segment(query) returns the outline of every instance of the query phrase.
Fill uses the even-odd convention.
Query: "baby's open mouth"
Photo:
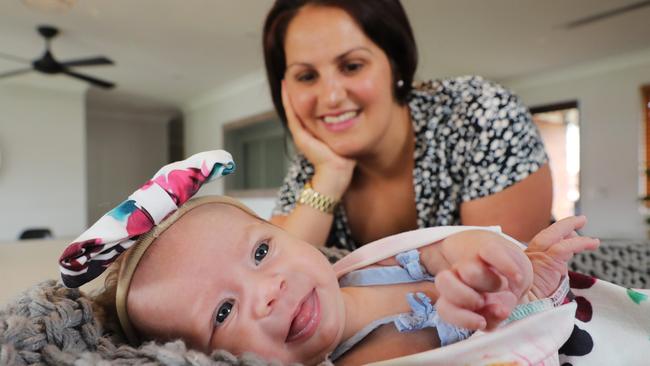
[[[285,342],[292,342],[301,341],[309,338],[315,333],[320,321],[320,303],[315,289],[314,288],[299,305],[296,313],[292,320],[287,337]]]

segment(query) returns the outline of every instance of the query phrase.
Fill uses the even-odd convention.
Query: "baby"
[[[599,240],[577,236],[574,232],[585,224],[585,217],[573,217],[560,221],[538,234],[524,252],[508,237],[486,228],[460,228],[418,248],[392,256],[339,277],[335,269],[317,249],[258,217],[241,203],[226,197],[203,197],[186,202],[204,183],[235,168],[226,152],[207,152],[165,167],[148,183],[117,208],[110,212],[72,244],[61,257],[62,277],[66,285],[77,286],[95,276],[125,250],[125,255],[112,265],[108,293],[115,293],[115,306],[122,328],[131,341],[183,339],[191,347],[207,352],[216,349],[225,349],[236,354],[251,352],[270,360],[316,364],[329,357],[338,364],[361,364],[425,351],[467,338],[473,329],[492,330],[527,303],[534,304],[552,295],[567,272],[566,263],[574,253],[597,246]]]

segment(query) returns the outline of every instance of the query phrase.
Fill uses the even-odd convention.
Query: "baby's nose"
[[[274,276],[266,281],[261,281],[259,284],[259,302],[257,300],[255,312],[257,317],[265,317],[271,314],[276,306],[277,302],[281,297],[286,289],[287,285],[286,280],[280,276]]]

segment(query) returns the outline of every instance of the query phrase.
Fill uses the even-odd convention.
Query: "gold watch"
[[[310,182],[307,182],[304,187],[298,199],[298,203],[309,206],[327,214],[332,214],[336,206],[340,201],[330,197],[322,194],[318,192],[313,189]]]

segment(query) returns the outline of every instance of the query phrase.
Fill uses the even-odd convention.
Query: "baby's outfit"
[[[430,298],[422,292],[407,293],[407,300],[411,308],[411,312],[392,315],[375,320],[363,328],[357,333],[339,345],[330,356],[330,360],[334,361],[361,341],[380,326],[392,323],[399,332],[409,332],[431,327],[436,329],[439,337],[441,346],[445,346],[466,339],[472,335],[473,331],[455,326],[447,323],[439,317],[438,313]],[[395,257],[400,266],[374,267],[356,270],[346,274],[338,280],[341,287],[351,287],[385,285],[412,283],[424,281],[434,282],[434,278],[420,262],[419,252],[416,248],[399,254]],[[559,298],[564,299],[568,291],[567,281],[563,281],[563,286],[549,299],[538,300],[525,304],[518,305],[504,324],[554,307],[557,301],[552,298]]]

